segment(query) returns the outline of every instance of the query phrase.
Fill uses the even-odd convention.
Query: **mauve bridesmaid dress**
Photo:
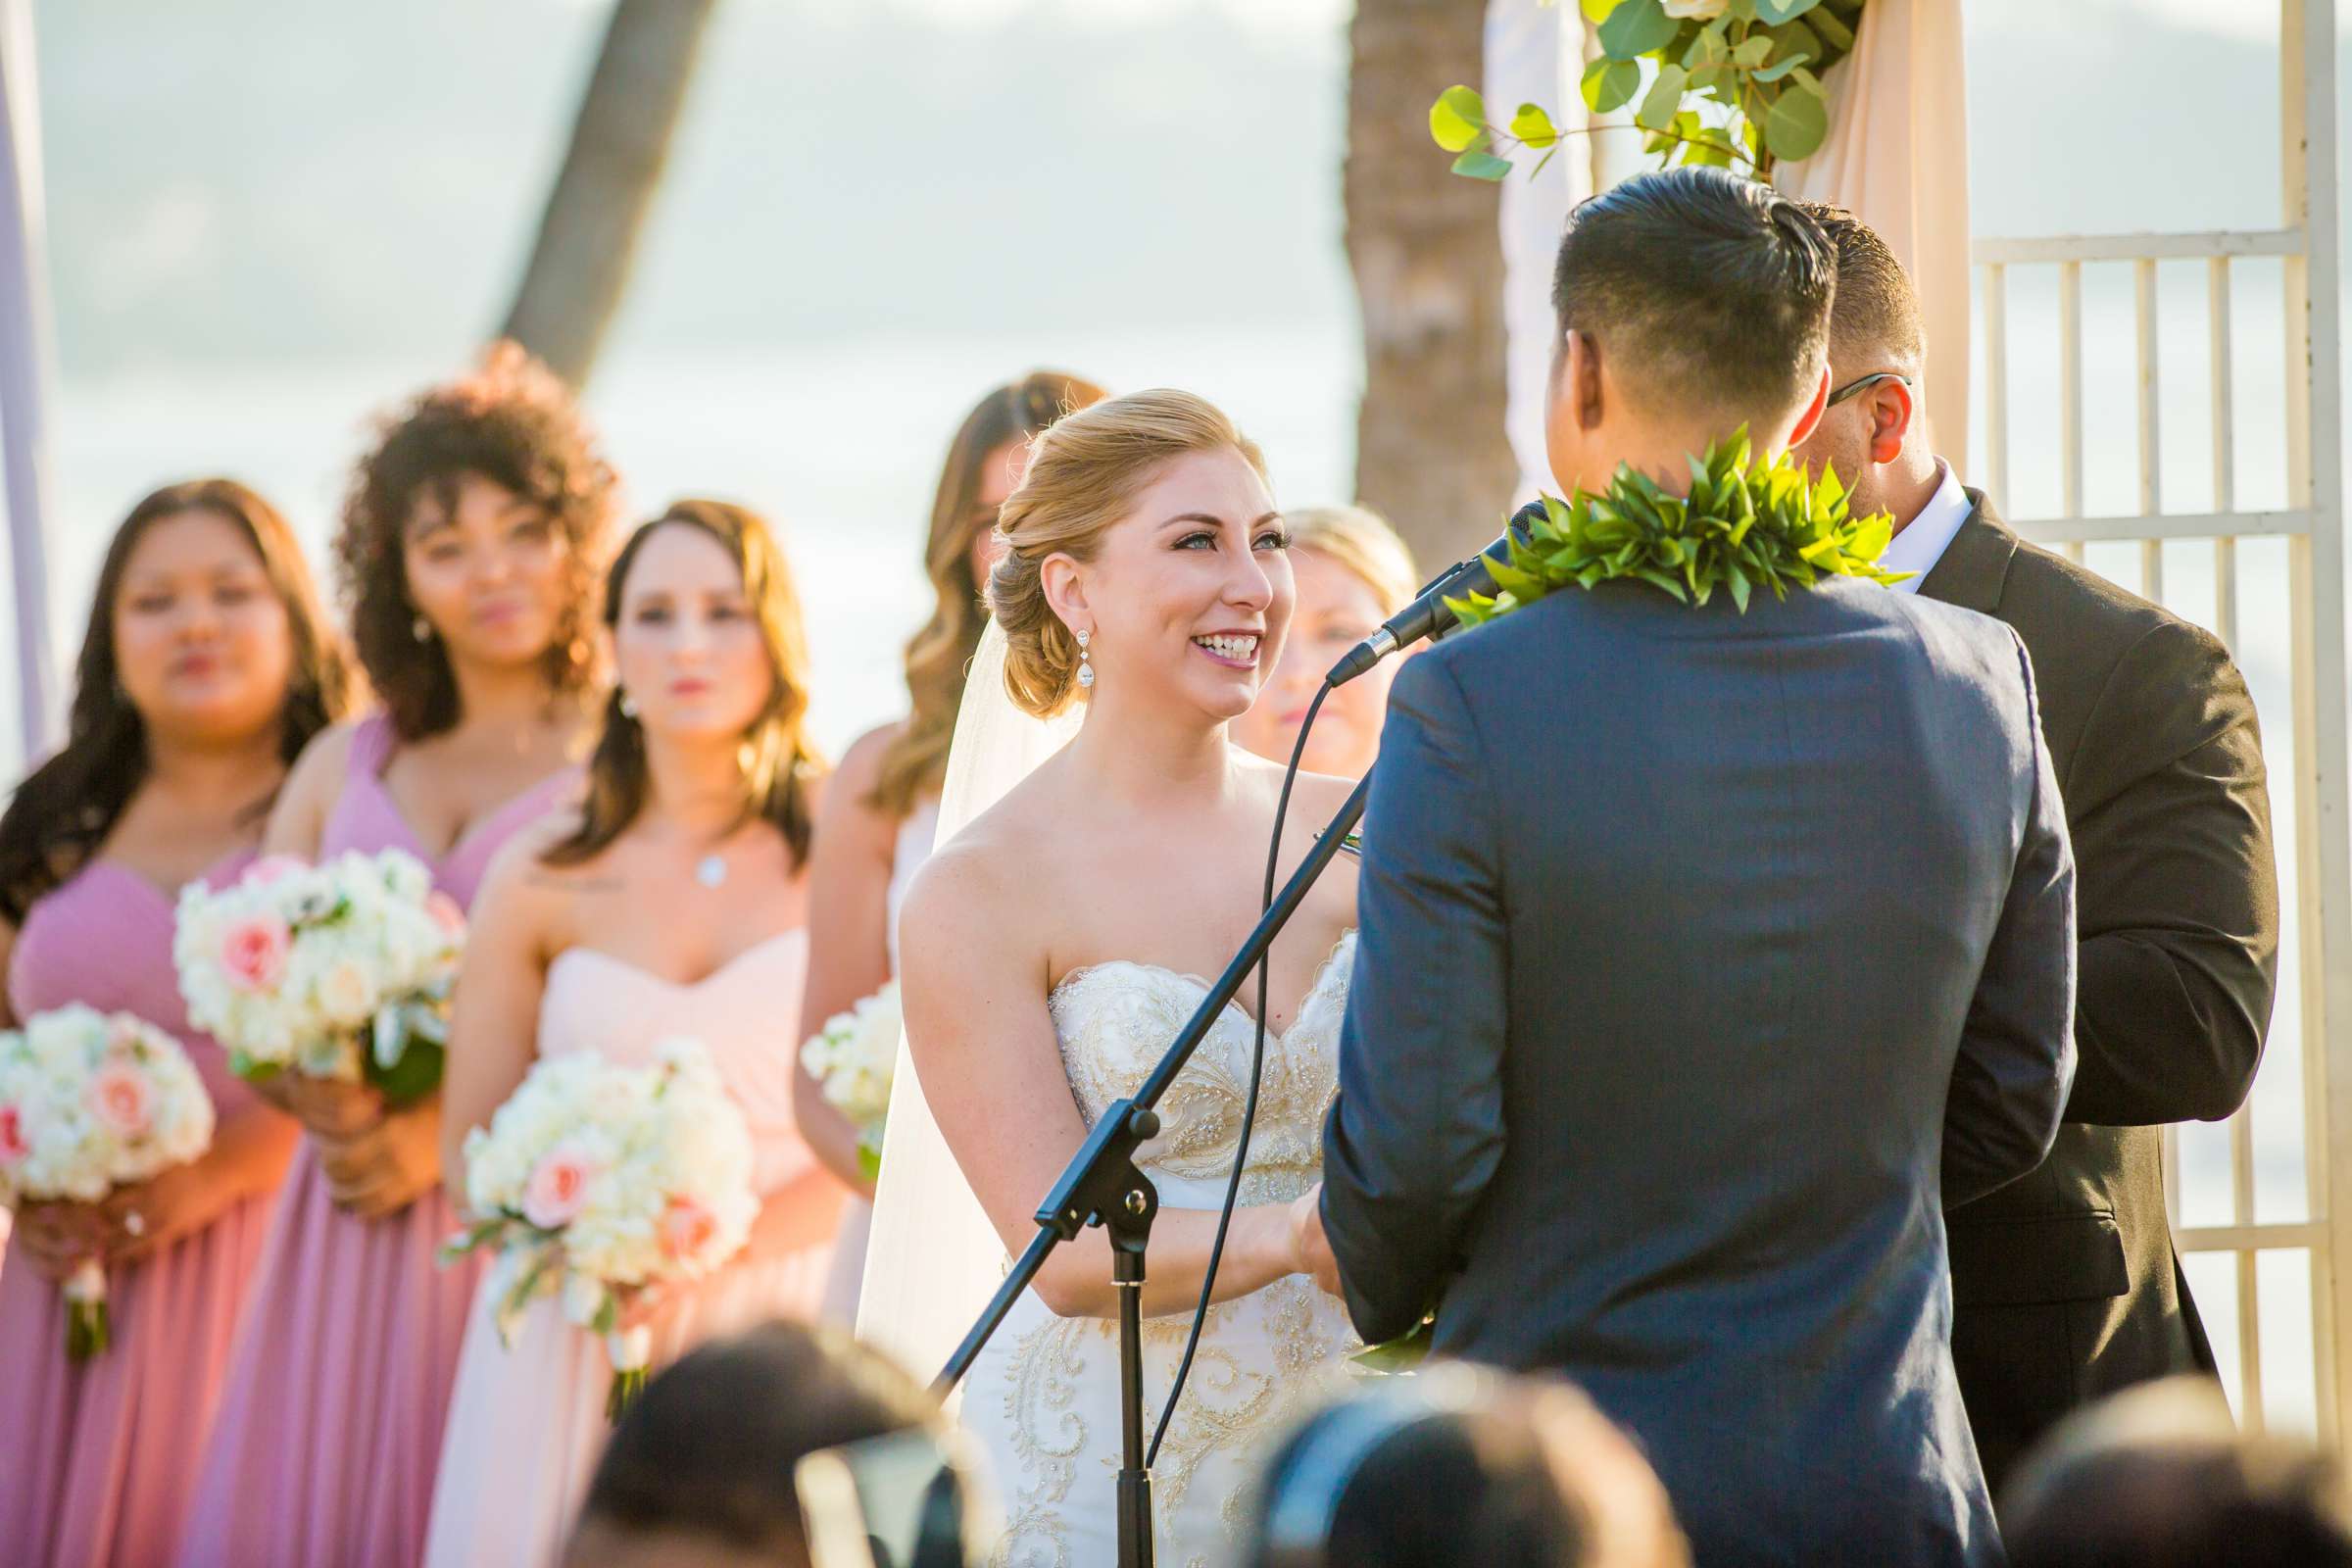
[[[21,1257],[0,1268],[0,1558],[15,1568],[136,1568],[169,1562],[191,1505],[195,1463],[220,1396],[239,1311],[255,1284],[274,1195],[240,1200],[203,1228],[136,1263],[108,1270],[113,1345],[78,1368],[65,1354],[65,1306],[59,1290]],[[10,1008],[21,1018],[77,1002],[105,1011],[129,1011],[172,1034],[187,1048],[222,1121],[260,1105],[249,1088],[229,1072],[222,1049],[188,1026],[172,959],[174,900],[123,865],[99,858],[32,906],[17,938],[7,976]],[[240,854],[211,874],[216,885],[239,874],[251,858]]]
[[[178,1561],[182,1568],[413,1568],[421,1558],[449,1398],[480,1266],[475,1260],[440,1268],[435,1251],[456,1228],[452,1207],[439,1186],[398,1214],[375,1220],[357,1218],[334,1205],[314,1146],[306,1139],[295,1160],[237,1340],[230,1380],[200,1473],[196,1500]],[[426,862],[439,889],[468,906],[491,858],[511,836],[553,806],[574,774],[557,773],[483,819],[438,861],[426,857],[381,782],[394,743],[388,720],[377,714],[362,722],[351,739],[348,779],[321,834],[320,860],[348,851],[406,850]]]

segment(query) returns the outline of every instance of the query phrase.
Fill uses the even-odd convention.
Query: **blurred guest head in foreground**
[[[1251,710],[1234,723],[1233,739],[1254,754],[1287,764],[1308,706],[1325,673],[1347,652],[1411,600],[1420,580],[1410,552],[1387,521],[1367,508],[1345,506],[1287,513],[1297,603],[1280,657]],[[1300,761],[1304,771],[1360,778],[1376,759],[1389,690],[1400,662],[1392,658],[1335,693],[1324,703]]]
[[[1457,1365],[1433,1367],[1412,1378],[1384,1380],[1325,1408],[1297,1431],[1276,1454],[1265,1476],[1243,1561],[1252,1568],[1689,1568],[1689,1553],[1660,1484],[1630,1441],[1572,1387],[1554,1380],[1525,1379]]]
[[[2352,1564],[2352,1501],[2341,1468],[2303,1439],[2238,1434],[2220,1390],[2208,1380],[2183,1377],[2138,1387],[2072,1416],[2025,1460],[2003,1498],[2002,1525],[2013,1568],[2195,1568],[2226,1563],[2241,1568],[2315,1568]]]
[[[566,1568],[832,1568],[839,1556],[822,1548],[840,1536],[836,1475],[853,1487],[864,1508],[863,1529],[897,1546],[910,1534],[906,1520],[880,1517],[892,1503],[889,1472],[916,1449],[927,1481],[937,1476],[944,1459],[936,1402],[918,1384],[883,1356],[831,1330],[779,1321],[700,1348],[656,1377],[614,1430],[564,1559]],[[889,1554],[895,1568],[944,1568],[960,1562],[960,1548],[936,1528],[920,1550]],[[956,1507],[956,1493],[934,1483],[931,1490]]]

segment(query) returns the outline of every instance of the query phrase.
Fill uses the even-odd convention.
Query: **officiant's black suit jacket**
[[[2244,1099],[2256,1073],[2272,1009],[2278,934],[2276,876],[2261,742],[2249,691],[2218,639],[2059,556],[2022,543],[1972,491],[1978,509],[1920,586],[1922,594],[1992,614],[2019,633],[2034,661],[2045,737],[2064,798],[2079,874],[2078,1073],[2057,1144],[2032,1176],[1947,1214],[1956,1303],[1953,1350],[1980,1452],[1994,1486],[2031,1442],[2071,1407],[2142,1379],[2213,1367],[2211,1350],[2176,1260],[2165,1209],[2159,1123],[2227,1117]]]
[[[1998,1561],[1991,1515],[1951,1363],[1944,1197],[1977,1198],[2039,1166],[2056,1133],[2072,1067],[2073,870],[2023,646],[2005,625],[1965,611],[1839,578],[1738,612],[1727,594],[1691,610],[1640,583],[1563,591],[1416,657],[1399,671],[1370,794],[1359,895],[1361,932],[1325,1151],[1324,1217],[1357,1329],[1375,1342],[1406,1331],[1443,1289],[1437,1348],[1479,1361],[1566,1372],[1641,1439],[1706,1568],[1768,1564],[1975,1565]]]

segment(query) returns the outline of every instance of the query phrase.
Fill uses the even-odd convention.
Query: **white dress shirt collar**
[[[1954,536],[1974,511],[1974,506],[1949,465],[1938,458],[1939,486],[1911,523],[1896,533],[1878,564],[1887,571],[1912,573],[1907,579],[1894,585],[1895,591],[1915,594],[1947,549]]]

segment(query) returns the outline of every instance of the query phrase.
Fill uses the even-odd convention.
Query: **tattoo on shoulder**
[[[582,875],[541,866],[535,866],[527,873],[526,882],[531,887],[561,892],[605,894],[624,891],[626,884],[624,878],[609,873]]]

